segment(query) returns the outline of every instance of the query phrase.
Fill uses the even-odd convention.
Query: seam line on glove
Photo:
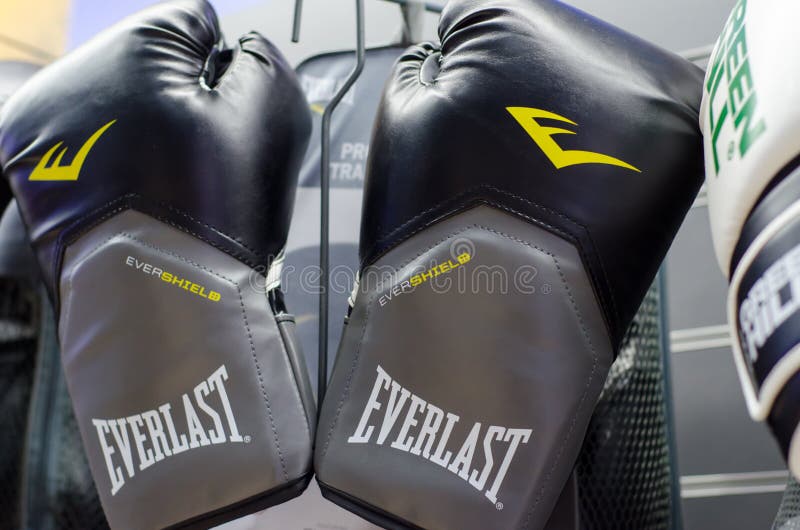
[[[448,203],[457,202],[460,198],[473,193],[481,189],[488,189],[504,195],[509,196],[550,214],[555,215],[581,228],[586,235],[594,251],[596,246],[590,232],[585,225],[563,213],[544,206],[513,193],[487,184],[481,184],[467,189],[460,193],[450,198],[440,202],[410,218],[374,243],[365,254],[372,254],[382,242],[388,247],[395,246],[431,225],[433,223],[427,223],[405,236],[392,239],[395,234],[410,224]],[[591,276],[600,276],[604,280],[612,311],[613,324],[618,324],[619,316],[614,296],[603,261],[598,253],[594,252],[599,263],[601,275],[596,274],[591,260],[585,260]],[[493,206],[508,211],[526,219],[535,224],[543,226],[557,234],[569,238],[579,238],[575,235],[564,231],[542,220],[537,219],[509,207],[484,198],[478,198]],[[602,299],[603,293],[598,286],[598,293]],[[578,245],[578,253],[583,255],[582,249]],[[608,329],[613,337],[612,329]],[[609,326],[613,325],[609,321]]]
[[[575,413],[572,418],[570,426],[561,443],[557,455],[533,504],[529,510],[522,528],[526,528],[542,497],[555,469],[559,462],[563,453],[564,443],[572,436],[579,412],[584,405],[588,392],[597,370],[598,354],[590,338],[583,319],[572,294],[565,276],[555,255],[542,247],[516,237],[480,224],[472,224],[452,233],[421,251],[412,258],[395,268],[394,272],[398,272],[419,258],[427,252],[458,235],[472,228],[482,229],[544,253],[552,259],[571,304],[573,312],[577,318],[585,339],[592,354],[593,363]],[[337,409],[328,432],[320,458],[324,458],[326,454],[345,401],[348,397],[354,376],[360,361],[362,347],[371,307],[375,300],[376,291],[366,302],[364,321],[361,328],[359,341]]]
[[[586,327],[585,323],[567,282],[564,274],[557,259],[553,255],[553,260],[559,273],[573,309],[575,315],[579,322],[584,338],[592,353],[593,364],[589,375],[586,380],[586,384],[582,395],[578,403],[575,414],[572,418],[570,426],[561,443],[558,452],[554,461],[548,472],[544,482],[532,506],[528,512],[522,528],[526,528],[530,525],[530,520],[539,504],[554,471],[562,456],[565,443],[572,436],[579,412],[584,405],[591,384],[597,371],[598,355]]]
[[[120,237],[124,237],[144,246],[166,255],[171,256],[192,266],[216,276],[236,288],[242,313],[242,316],[250,347],[250,351],[256,371],[262,395],[264,399],[273,434],[285,481],[289,481],[284,457],[280,446],[279,439],[271,407],[264,382],[260,364],[258,360],[240,286],[236,281],[190,259],[142,240],[126,232],[119,232],[110,236],[90,250],[73,268],[67,279],[67,297],[64,318],[64,334],[69,328],[69,324],[72,295],[72,283],[74,274],[82,265],[113,240]]]
[[[140,195],[135,193],[129,193],[112,200],[71,222],[58,237],[56,248],[52,262],[53,277],[58,279],[61,257],[64,249],[83,235],[106,220],[127,209],[137,211],[167,224],[204,242],[250,267],[255,269],[258,264],[253,262],[248,257],[224,248],[188,227],[179,224],[165,216],[149,210],[136,207],[131,201],[136,200],[148,201]],[[263,254],[250,247],[238,238],[227,234],[208,224],[198,220],[189,214],[167,203],[161,202],[156,204],[211,230],[216,234],[241,246],[265,263],[269,261]],[[104,213],[87,225],[76,229],[86,220],[114,206],[117,202],[122,204]]]

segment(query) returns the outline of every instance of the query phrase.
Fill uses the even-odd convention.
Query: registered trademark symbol
[[[543,283],[541,290],[544,295],[549,294],[552,292],[552,288],[550,284],[546,283],[544,285]],[[498,508],[501,509],[503,508]]]
[[[252,439],[250,435],[247,435],[243,437],[244,443],[248,444],[252,442],[251,441]]]
[[[729,144],[728,150],[727,157],[728,160],[732,160],[734,156],[734,154],[735,146],[733,141],[732,140]]]
[[[502,502],[498,501],[495,505],[496,509],[499,510],[503,510],[504,506]]]

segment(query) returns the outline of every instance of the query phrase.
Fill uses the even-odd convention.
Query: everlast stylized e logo
[[[179,424],[187,430],[179,434],[172,416],[172,404],[165,403],[155,408],[125,417],[113,419],[92,419],[111,481],[111,494],[115,495],[126,483],[126,477],[133,478],[137,469],[142,471],[167,458],[199,447],[230,442],[249,442],[249,437],[240,435],[224,385],[228,377],[224,364],[210,376],[195,387],[192,394],[183,394],[178,408],[182,409],[185,422],[178,417]],[[212,393],[216,393],[216,405],[221,408],[221,413],[213,408],[207,399]],[[200,409],[204,414],[204,420],[212,422],[213,428],[208,429],[195,409]]]
[[[91,149],[103,133],[117,121],[113,120],[103,126],[90,136],[88,140],[83,144],[70,165],[60,166],[61,161],[67,150],[66,146],[58,153],[51,167],[46,167],[56,150],[63,144],[63,141],[59,142],[48,151],[45,154],[38,163],[30,175],[29,181],[77,181],[82,166]]]
[[[737,150],[740,157],[744,157],[750,148],[766,129],[763,117],[758,116],[756,89],[753,82],[750,66],[744,23],[747,0],[740,0],[733,10],[720,37],[708,70],[706,89],[708,93],[708,113],[707,117],[711,132],[711,147],[715,173],[720,171],[720,147],[724,145],[722,140],[727,139],[727,157],[730,161]],[[733,128],[731,135],[738,133],[738,139],[721,134],[726,123],[731,123]]]
[[[577,134],[573,131],[556,127],[543,126],[536,119],[548,119],[562,122],[577,126],[574,121],[554,113],[539,109],[522,107],[507,107],[506,110],[513,116],[558,170],[568,166],[583,164],[601,164],[617,166],[639,172],[639,169],[621,160],[607,155],[589,151],[577,150],[563,150],[552,137],[558,134]]]
[[[351,444],[364,444],[372,442],[383,446],[405,407],[405,415],[397,435],[389,446],[394,449],[423,458],[448,470],[477,490],[483,491],[486,498],[499,507],[498,494],[519,445],[528,443],[532,430],[491,425],[484,428],[480,422],[475,422],[460,445],[454,444],[451,438],[454,428],[461,418],[457,415],[443,410],[429,403],[402,386],[378,365],[376,379],[369,398],[353,435],[346,441]],[[479,446],[483,448],[483,466],[474,466],[475,453]],[[373,412],[383,410],[383,417],[379,424],[369,425]],[[495,453],[499,448],[500,454],[501,460],[495,461]],[[458,449],[455,455],[447,448]]]

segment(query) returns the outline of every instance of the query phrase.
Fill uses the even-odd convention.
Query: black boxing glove
[[[361,272],[318,427],[314,465],[325,497],[385,527],[439,529],[542,528],[575,463],[588,422],[619,345],[702,181],[702,147],[697,122],[703,71],[688,62],[560,2],[545,0],[452,0],[444,9],[439,28],[441,45],[425,44],[410,48],[398,62],[386,86],[373,133],[367,172],[360,246]]]
[[[278,288],[280,253],[285,243],[298,170],[308,139],[311,121],[294,72],[276,48],[257,33],[246,34],[231,49],[224,46],[213,8],[203,0],[177,0],[162,3],[124,20],[37,74],[7,102],[0,116],[0,163],[16,197],[56,312],[64,371],[90,466],[110,525],[114,528],[208,527],[299,495],[309,480],[314,411],[307,377]]]

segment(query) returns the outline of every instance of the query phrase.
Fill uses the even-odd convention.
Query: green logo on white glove
[[[758,115],[758,102],[756,89],[751,73],[744,22],[747,0],[739,0],[732,12],[718,41],[710,62],[706,79],[706,89],[708,93],[707,117],[711,132],[711,144],[715,172],[719,173],[721,133],[726,122],[731,121],[736,137],[729,142],[728,158],[732,159],[736,151],[743,157],[766,129],[764,118]]]

